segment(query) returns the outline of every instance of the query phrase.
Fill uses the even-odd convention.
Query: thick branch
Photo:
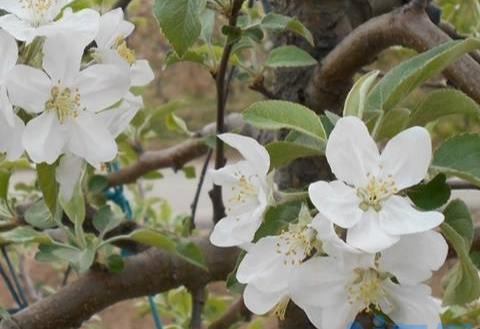
[[[3,321],[0,325],[0,329],[68,329],[80,327],[82,323],[101,310],[120,301],[133,298],[160,293],[184,285],[192,290],[203,286],[212,281],[223,280],[234,267],[238,249],[222,249],[211,246],[207,239],[199,239],[197,243],[203,252],[209,271],[207,272],[171,254],[155,249],[150,249],[140,254],[127,259],[124,271],[118,274],[99,271],[92,271],[50,297],[36,303],[13,317],[13,321],[7,322]]]
[[[340,100],[344,95],[344,86],[349,85],[354,74],[362,67],[373,62],[380,52],[394,45],[399,45],[411,48],[421,52],[451,40],[449,36],[433,23],[423,10],[419,10],[414,6],[409,5],[384,15],[372,19],[360,26],[347,36],[323,61],[317,68],[309,93],[311,97],[311,106],[317,109],[322,109],[322,104],[329,101]],[[480,65],[467,54],[447,68],[444,73],[449,82],[460,89],[480,103]]]

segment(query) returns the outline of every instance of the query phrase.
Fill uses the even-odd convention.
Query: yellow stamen
[[[359,206],[362,210],[366,211],[371,208],[378,212],[381,210],[383,201],[388,198],[392,195],[398,192],[398,190],[392,176],[390,175],[385,179],[378,179],[374,176],[368,174],[367,176],[369,180],[366,186],[357,188],[357,195],[361,200]]]
[[[46,112],[55,112],[60,123],[62,124],[70,117],[77,117],[80,105],[80,95],[78,89],[63,88],[59,86],[55,86],[51,89],[50,96],[45,105]]]

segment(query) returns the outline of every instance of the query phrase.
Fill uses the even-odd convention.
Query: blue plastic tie
[[[118,186],[112,187],[105,191],[105,195],[107,199],[111,201],[120,207],[124,214],[127,220],[133,220],[133,214],[132,209],[128,200],[125,195],[123,184]],[[157,308],[155,303],[154,296],[148,296],[149,305],[156,329],[161,329],[163,328],[159,312]],[[119,165],[117,161],[110,163],[109,170],[110,172],[114,172],[120,170]],[[127,257],[131,255],[131,254],[128,250],[122,249],[121,252],[122,257]]]

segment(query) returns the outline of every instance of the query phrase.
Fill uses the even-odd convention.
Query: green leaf
[[[98,210],[93,220],[93,224],[95,228],[99,233],[103,235],[109,232],[115,228],[122,223],[122,219],[115,216],[110,207],[107,205]]]
[[[107,266],[109,270],[113,273],[119,273],[123,271],[125,265],[124,262],[123,257],[119,255],[113,254],[114,255],[110,255],[107,259]]]
[[[52,242],[51,238],[47,234],[36,231],[32,228],[28,226],[22,226],[6,232],[0,233],[0,244],[11,243],[34,243],[51,244]]]
[[[373,89],[369,95],[367,105],[367,110],[378,110],[382,109],[386,111],[393,108],[424,81],[441,72],[448,66],[463,55],[476,49],[480,48],[480,40],[471,38],[464,40],[447,42],[414,57],[397,66],[385,75],[385,76]]]
[[[278,142],[274,142],[267,145],[266,148],[269,153],[271,162],[271,168],[278,168],[287,164],[294,160],[303,157],[323,155],[322,149],[318,148],[314,148],[304,145],[283,141]]]
[[[446,181],[446,176],[443,174],[439,174],[427,183],[422,183],[415,186],[407,190],[407,195],[413,202],[416,206],[424,210],[433,210],[438,208],[445,204],[450,199],[451,191],[449,186]]]
[[[465,241],[459,233],[447,223],[443,223],[441,227],[443,233],[455,250],[459,258],[459,262],[452,270],[448,276],[447,285],[445,289],[443,300],[444,305],[463,305],[478,299],[480,296],[480,280],[478,272],[469,255],[469,251],[465,244]]]
[[[183,56],[187,50],[191,47],[200,36],[202,31],[201,20],[201,14],[205,8],[206,4],[206,0],[177,0],[173,1],[169,0],[155,0],[154,11],[155,15],[164,34],[179,56]]]
[[[440,172],[450,175],[456,176],[466,180],[480,187],[480,135],[476,134],[464,134],[452,137],[446,141],[436,150],[432,164],[432,168]]]
[[[52,215],[55,215],[57,202],[58,190],[58,185],[56,181],[55,174],[56,165],[49,165],[45,163],[41,163],[36,166],[39,187],[42,192],[44,199],[45,203],[50,211]]]
[[[295,33],[306,39],[312,47],[315,46],[313,36],[311,32],[296,18],[289,17],[274,13],[270,13],[262,19],[261,24],[263,28],[277,32],[288,31]]]
[[[173,113],[171,113],[166,116],[165,121],[166,127],[170,130],[179,134],[188,136],[192,136],[194,134],[188,129],[187,125],[183,119],[177,116]]]
[[[363,115],[367,98],[367,95],[375,81],[380,71],[374,70],[364,75],[358,79],[355,83],[353,87],[350,91],[346,99],[343,111],[343,116],[356,116],[363,119]]]
[[[295,46],[282,46],[271,50],[271,51],[265,63],[266,67],[274,68],[287,67],[302,67],[316,65],[318,61],[305,51]]]
[[[316,113],[305,107],[299,104],[285,101],[263,101],[255,103],[246,109],[243,114],[245,121],[254,126],[261,129],[280,129],[285,128],[295,130],[323,141],[325,140],[325,132],[322,123]]]
[[[165,250],[171,252],[175,252],[176,248],[175,242],[166,235],[159,232],[147,229],[140,229],[133,232],[125,237],[127,238],[140,243],[143,244]]]
[[[90,179],[88,183],[88,187],[89,191],[95,194],[102,193],[108,188],[108,180],[106,176],[100,175],[95,175],[90,178]]]
[[[469,250],[472,244],[474,236],[474,224],[469,210],[466,204],[461,200],[457,199],[450,202],[443,212],[445,216],[445,222],[453,229],[464,239],[467,250]]]
[[[195,179],[196,177],[196,171],[195,166],[186,166],[182,168],[182,170],[184,173],[186,178],[189,179]]]
[[[412,113],[409,124],[411,126],[420,125],[424,125],[430,122],[447,115],[458,114],[473,116],[478,116],[480,113],[480,107],[475,101],[459,90],[451,89],[443,89],[445,90],[440,90],[429,93],[420,105]]]
[[[181,241],[181,242],[177,243],[176,250],[176,254],[185,260],[194,265],[203,269],[207,270],[206,263],[202,252],[197,245],[189,241],[185,242]]]
[[[395,108],[390,111],[386,112],[382,120],[382,123],[378,131],[377,136],[377,140],[387,139],[391,138],[401,132],[407,126],[411,111],[405,108]]]
[[[24,217],[26,222],[34,227],[42,230],[51,228],[57,226],[58,221],[62,218],[54,218],[49,210],[46,205],[43,198],[35,203],[30,207],[26,211]],[[57,217],[62,215],[62,211],[57,211]]]
[[[0,199],[5,200],[7,200],[9,185],[11,175],[11,171],[6,169],[0,169]]]
[[[270,235],[277,235],[284,228],[289,224],[297,219],[301,209],[302,203],[298,201],[293,201],[291,202],[287,202],[274,207],[269,208],[266,213],[264,221],[259,228],[256,233],[254,241],[257,241],[261,238]]]
[[[71,221],[73,223],[80,226],[82,225],[85,219],[86,213],[85,202],[83,192],[80,183],[77,183],[72,196],[70,200],[66,200],[61,197],[60,199],[60,203],[67,216]]]

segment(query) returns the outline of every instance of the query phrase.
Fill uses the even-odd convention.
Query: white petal
[[[61,12],[63,8],[64,7],[68,4],[72,2],[74,0],[56,0],[49,8],[44,15],[44,19],[47,21],[53,21]]]
[[[103,122],[114,138],[118,137],[129,125],[131,121],[135,116],[139,110],[139,109],[143,107],[143,100],[141,96],[136,96],[129,94],[122,102],[119,107],[118,107],[104,111],[98,113],[98,116]]]
[[[75,86],[80,89],[81,101],[82,107],[95,112],[106,108],[113,105],[124,97],[128,91],[130,82],[127,71],[120,70],[115,66],[111,65],[97,64],[90,67],[80,72],[75,82]]]
[[[150,83],[154,78],[154,73],[148,61],[146,60],[138,60],[132,64],[131,69],[131,86],[141,87],[146,85]]]
[[[412,186],[422,181],[426,176],[432,157],[432,145],[429,133],[425,128],[417,127],[413,127],[403,131],[391,139],[387,144],[381,155],[381,160],[383,176],[392,175],[398,189],[399,190]]]
[[[60,194],[63,199],[67,202],[72,198],[74,190],[83,172],[84,166],[84,161],[80,158],[72,154],[68,153],[62,157],[58,166],[56,169],[56,179],[59,184],[60,188]]]
[[[46,112],[28,122],[23,137],[23,144],[28,154],[33,161],[37,163],[46,162],[50,164],[54,163],[63,151],[63,148],[67,140],[64,130],[61,126],[55,114]]]
[[[218,136],[225,143],[239,151],[242,156],[249,162],[252,164],[252,165],[260,175],[266,175],[270,167],[270,158],[267,150],[254,139],[249,137],[243,136],[236,134],[229,133],[225,133]]]
[[[388,249],[384,250],[379,261],[379,267],[382,271],[391,273],[403,284],[417,284],[428,280],[432,275],[432,271],[438,270],[445,262],[448,252],[448,245],[443,237],[440,233],[433,231],[426,232],[403,236],[398,243]]]
[[[402,235],[423,232],[439,226],[444,221],[444,216],[442,213],[434,211],[422,211],[416,210],[406,198],[398,196],[392,196],[387,200],[385,201],[379,213],[380,217],[380,226],[386,233],[394,235]]]
[[[415,286],[398,285],[391,283],[385,286],[386,289],[393,306],[392,312],[386,313],[397,325],[399,329],[404,329],[416,327],[430,329],[437,329],[441,328],[441,321],[439,315],[441,311],[440,307],[430,295],[428,294],[429,288],[423,285]]]
[[[356,317],[362,310],[362,306],[356,303],[352,304],[345,302],[345,303],[322,309],[319,316],[322,322],[317,324],[318,328],[339,329],[344,329],[355,328],[351,325],[353,325]],[[309,316],[310,319],[315,318]]]
[[[13,121],[13,125],[11,125],[2,119],[0,117],[0,151],[6,153],[7,160],[12,161],[17,160],[23,153],[24,149],[22,143],[22,138],[25,127],[24,123],[18,116],[14,115]]]
[[[354,189],[346,185],[340,181],[336,181],[329,183],[322,181],[320,181],[309,185],[309,196],[312,202],[319,211],[326,217],[337,225],[344,228],[349,228],[357,224],[364,212],[359,207],[359,201]]]
[[[38,35],[50,37],[60,34],[64,34],[74,38],[78,45],[85,47],[93,40],[98,31],[100,14],[96,11],[91,9],[83,9],[83,10],[73,13],[69,11],[64,11],[64,14],[61,19],[53,23],[39,27],[37,31]]]
[[[359,253],[362,252],[350,246],[339,237],[334,228],[334,224],[325,217],[320,213],[312,220],[311,227],[315,229],[317,233],[317,240],[322,241],[322,248],[324,252],[331,256],[342,256],[345,252],[354,253]]]
[[[333,172],[338,179],[355,186],[364,186],[367,182],[367,173],[374,175],[378,174],[380,158],[377,146],[371,137],[365,124],[359,119],[355,117],[346,117],[339,120],[331,133],[326,146],[326,154],[327,160]]]
[[[243,294],[244,298],[245,306],[252,312],[257,315],[261,315],[266,313],[273,309],[281,300],[284,296],[285,292],[279,291],[281,292],[266,293],[260,290],[252,284],[248,284]]]
[[[118,37],[125,38],[132,33],[134,29],[134,25],[129,22],[124,20],[124,14],[121,8],[117,8],[102,15],[100,19],[99,31],[95,39],[97,44],[98,48],[111,48],[115,42]]]
[[[24,6],[21,1],[17,0],[0,0],[0,9],[2,9],[9,13],[13,14],[23,19],[30,19],[31,15],[30,16],[29,11],[24,8]]]
[[[0,86],[0,113],[9,125],[12,126],[14,125],[14,118],[15,114],[11,102],[10,104],[10,100],[8,97],[6,88],[4,86]]]
[[[378,214],[371,209],[364,213],[359,223],[347,231],[347,243],[353,247],[360,249],[368,253],[376,253],[389,247],[399,241],[399,236],[390,235],[383,230],[381,226]]]
[[[44,106],[50,95],[51,82],[47,75],[44,72],[25,65],[17,65],[12,69],[8,75],[6,83],[10,99],[13,105],[19,106],[27,111],[34,113],[38,113],[44,111]]]
[[[95,167],[104,162],[108,162],[114,159],[117,153],[117,145],[110,133],[96,115],[87,111],[83,111],[76,118],[69,120],[69,133],[70,137],[68,145],[68,149],[74,154],[84,159]]]
[[[0,29],[0,80],[2,83],[5,79],[8,73],[15,65],[17,61],[18,57],[18,48],[17,44],[15,40],[11,35],[4,31]]]
[[[15,15],[11,14],[8,14],[0,17],[0,27],[12,35],[16,39],[20,41],[24,41],[28,44],[37,36],[37,32],[36,28],[32,27],[27,21],[23,20]]]
[[[74,79],[80,70],[80,65],[83,54],[83,46],[81,45],[69,35],[64,35],[62,34],[47,38],[45,41],[43,49],[44,54],[43,59],[43,68],[50,77],[52,81],[56,82],[61,81],[64,86],[71,86]]]

